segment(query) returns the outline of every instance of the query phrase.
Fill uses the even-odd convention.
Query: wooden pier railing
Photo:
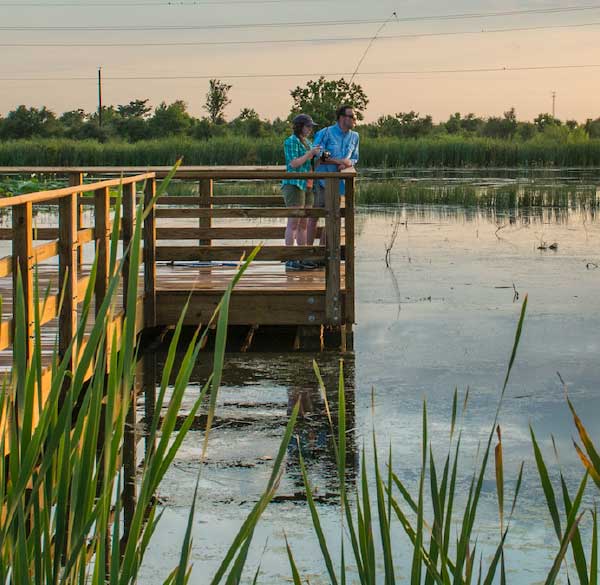
[[[263,183],[288,177],[283,167],[180,167],[175,180],[188,183],[190,195],[163,195],[148,213],[143,228],[143,289],[140,300],[143,304],[143,327],[173,325],[193,289],[187,324],[207,323],[232,273],[217,267],[238,261],[259,243],[262,247],[255,262],[257,270],[244,276],[234,295],[230,316],[232,324],[253,326],[274,325],[325,326],[342,331],[347,342],[351,343],[352,326],[355,320],[354,283],[354,171],[318,174],[293,174],[293,178],[308,177],[326,182],[326,208],[298,209],[286,208],[280,195],[272,190],[265,195]],[[168,167],[139,168],[135,167],[44,168],[0,167],[0,175],[48,175],[67,178],[70,187],[0,200],[0,208],[12,208],[12,227],[0,229],[0,239],[13,241],[12,255],[0,260],[0,279],[11,274],[17,264],[21,268],[26,293],[28,321],[31,327],[33,268],[41,262],[58,255],[58,282],[65,283],[65,301],[58,316],[58,293],[48,299],[42,320],[44,324],[58,317],[59,347],[65,348],[75,331],[78,300],[87,283],[83,247],[93,242],[98,256],[98,276],[95,293],[100,301],[106,291],[109,236],[111,229],[111,189],[122,188],[122,239],[125,247],[131,237],[135,205],[143,196],[147,202],[153,198],[157,184],[170,171]],[[323,218],[326,245],[283,246],[285,219],[289,217]],[[325,270],[314,273],[287,275],[279,261],[291,259],[325,261]],[[33,228],[33,210],[36,205],[58,205],[58,227]],[[230,180],[249,181],[256,186],[257,194],[237,195],[226,188]],[[0,328],[0,350],[10,347],[12,324],[4,319]],[[338,187],[340,180],[345,182],[345,197],[339,198]],[[220,181],[220,195],[215,195],[215,183]],[[91,217],[92,226],[85,227],[85,217]],[[34,240],[51,240],[34,247]],[[175,272],[166,267],[175,265],[180,269]],[[181,266],[193,267],[187,273]],[[268,265],[270,272],[259,271]],[[208,267],[204,273],[197,267]]]
[[[89,281],[89,276],[81,268],[78,254],[86,243],[93,242],[98,259],[95,289],[95,303],[98,308],[104,298],[109,277],[109,249],[112,224],[110,213],[110,189],[123,187],[124,198],[122,220],[124,245],[131,238],[134,215],[133,195],[137,185],[154,184],[155,173],[142,173],[134,176],[75,185],[69,187],[0,199],[0,210],[10,210],[12,214],[12,227],[3,229],[0,238],[12,240],[11,254],[0,259],[0,280],[12,276],[12,285],[8,290],[2,286],[3,307],[12,306],[16,296],[17,274],[22,279],[27,342],[25,349],[27,360],[31,356],[34,333],[34,273],[38,272],[40,296],[48,285],[55,293],[40,300],[40,327],[54,321],[60,353],[73,341],[77,327],[78,309]],[[34,223],[34,209],[38,206],[56,208],[58,219],[58,228],[35,228]],[[95,225],[88,228],[82,227],[80,217],[81,197],[91,193],[90,201],[94,207]],[[13,340],[14,319],[3,316],[0,328],[0,351],[9,348]],[[40,270],[43,262],[58,258],[58,265],[45,265],[46,270]],[[45,243],[34,245],[36,239]],[[125,299],[128,284],[124,284]],[[73,360],[78,355],[73,350]],[[116,322],[107,325],[115,326]]]

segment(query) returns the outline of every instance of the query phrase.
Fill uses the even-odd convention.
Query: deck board
[[[295,272],[285,270],[285,265],[280,262],[256,262],[250,265],[234,290],[234,296],[254,296],[259,292],[264,295],[279,295],[284,292],[295,293],[325,293],[325,269]],[[232,262],[218,263],[176,262],[178,263],[157,263],[157,293],[166,292],[180,293],[193,291],[198,294],[214,295],[223,293],[237,271],[237,264]],[[38,272],[40,295],[49,287],[52,295],[58,290],[58,267],[54,264],[40,265]],[[42,351],[45,361],[49,361],[53,353],[58,331],[58,319],[54,319],[42,327]],[[12,281],[10,277],[0,278],[0,294],[2,298],[2,320],[12,319]],[[9,348],[0,352],[0,372],[11,370],[12,352]],[[114,308],[119,311],[122,306],[122,296],[119,290]],[[79,277],[88,275],[90,267],[83,265]],[[88,330],[92,327],[94,310],[92,306]],[[143,291],[143,275],[140,271],[139,286]],[[341,279],[344,283],[344,266],[342,262]]]

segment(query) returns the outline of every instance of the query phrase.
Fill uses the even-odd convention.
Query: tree
[[[385,136],[396,136],[406,138],[415,138],[429,134],[433,128],[432,116],[428,115],[420,118],[419,113],[412,111],[410,112],[402,112],[398,113],[393,116],[388,115],[380,117],[377,122],[379,134]]]
[[[600,118],[595,119],[587,119],[584,127],[586,131],[590,138],[600,138]]]
[[[147,105],[149,99],[145,99],[143,100],[135,100],[131,101],[127,104],[117,106],[117,111],[119,115],[123,118],[146,118],[153,108]]]
[[[354,110],[358,119],[363,120],[363,114],[369,101],[361,86],[355,83],[349,83],[343,78],[336,80],[326,80],[324,76],[316,80],[308,81],[305,87],[298,86],[290,92],[293,100],[293,105],[290,118],[300,113],[310,114],[318,125],[324,126],[334,123],[336,110],[343,105],[351,106]]]
[[[185,102],[181,100],[177,100],[168,105],[164,101],[155,109],[153,117],[149,121],[150,130],[153,136],[160,137],[167,135],[185,134],[192,125],[192,118],[187,112],[187,106]]]
[[[462,118],[460,112],[455,112],[457,113],[452,114],[444,125],[446,130],[449,134],[456,134],[462,130]]]
[[[251,108],[243,108],[238,117],[233,120],[230,124],[231,129],[235,132],[243,134],[247,136],[257,138],[264,134],[264,125],[256,111]]]
[[[83,109],[79,108],[79,109],[68,111],[63,113],[58,120],[62,127],[65,137],[73,139],[79,139],[83,138],[85,131],[85,127],[87,119],[87,115]]]
[[[544,131],[546,128],[563,125],[561,121],[548,113],[540,113],[534,120],[535,125],[539,131]]]
[[[515,109],[513,108],[503,113],[503,117],[489,117],[482,130],[483,135],[488,137],[506,139],[511,138],[516,132],[518,123],[516,117]]]
[[[210,121],[214,124],[225,123],[224,113],[225,109],[231,102],[228,95],[233,86],[216,79],[211,79],[209,82],[209,90],[207,94],[204,109],[208,112]]]
[[[464,131],[472,133],[476,132],[483,126],[484,122],[483,118],[477,117],[474,113],[470,113],[462,118],[461,122],[461,126]]]
[[[517,134],[521,140],[528,140],[532,139],[535,135],[537,131],[536,132],[536,127],[533,123],[529,122],[519,122],[517,128]]]
[[[469,113],[464,116],[457,112],[450,116],[448,120],[443,124],[447,133],[451,134],[464,133],[475,133],[483,129],[485,125],[484,120],[473,113]]]
[[[111,119],[111,123],[119,137],[123,137],[132,142],[148,138],[149,134],[149,126],[147,120],[148,115],[152,109],[148,104],[148,99],[141,100],[137,99],[123,105],[118,105],[116,109],[116,115]]]
[[[36,137],[46,137],[60,135],[61,127],[54,113],[45,107],[38,109],[34,107],[28,108],[21,104],[17,109],[8,113],[7,117],[2,120],[2,124],[0,128],[0,138],[9,139],[16,139]]]

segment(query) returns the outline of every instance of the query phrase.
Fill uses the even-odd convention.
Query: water
[[[523,485],[506,546],[510,584],[525,585],[543,582],[558,548],[533,461],[529,424],[534,428],[554,479],[558,476],[550,437],[556,440],[563,472],[573,492],[583,473],[570,439],[576,435],[557,373],[567,382],[569,393],[594,440],[600,444],[598,386],[600,378],[600,221],[597,214],[598,171],[531,169],[527,171],[389,171],[370,174],[365,183],[381,181],[421,196],[428,191],[427,201],[450,201],[464,186],[470,205],[407,204],[361,210],[357,218],[357,319],[354,354],[229,354],[206,464],[199,465],[203,436],[202,431],[193,429],[159,490],[163,516],[144,563],[139,583],[162,583],[178,560],[197,474],[201,471],[199,500],[193,526],[193,583],[209,582],[247,514],[263,491],[292,405],[300,398],[303,413],[297,430],[326,533],[337,552],[340,526],[336,497],[335,465],[325,412],[311,365],[315,358],[324,374],[334,406],[340,357],[343,365],[349,400],[349,488],[353,490],[362,448],[372,461],[372,428],[384,455],[391,445],[395,471],[416,494],[421,453],[421,408],[426,399],[432,448],[437,458],[446,454],[453,391],[456,387],[462,400],[468,387],[470,398],[462,420],[464,454],[459,474],[459,502],[465,498],[480,442],[487,439],[507,366],[523,298],[529,294],[529,305],[520,347],[500,417],[504,447],[507,502],[511,499],[520,463],[525,460]],[[257,530],[248,563],[247,582],[261,563],[261,583],[286,583],[290,576],[283,533],[287,534],[302,575],[315,585],[328,582],[305,502],[296,449],[291,447],[276,501],[267,508]],[[497,501],[491,469],[483,493],[476,533],[486,564],[498,541]],[[500,205],[497,197],[488,197],[483,207],[472,204],[482,193],[506,188],[550,195],[543,206]],[[393,534],[397,573],[402,579],[410,570],[410,547],[397,524]],[[189,408],[209,373],[211,357],[202,353],[185,405]],[[160,374],[164,353],[149,354],[146,371]],[[42,210],[35,219],[38,226],[57,225],[54,211]],[[391,253],[391,268],[387,268],[383,257],[396,228],[397,235]],[[593,504],[598,490],[591,484],[586,495],[586,508]],[[8,216],[0,217],[3,226],[11,225]],[[590,532],[587,514],[582,529]]]
[[[522,339],[501,414],[508,502],[512,494],[520,462],[525,461],[523,487],[507,543],[509,582],[517,585],[543,582],[558,548],[533,461],[529,428],[532,424],[547,460],[553,461],[551,435],[555,438],[566,480],[574,491],[583,473],[570,441],[575,432],[557,372],[566,380],[570,395],[594,439],[600,443],[598,385],[600,378],[600,220],[590,208],[522,208],[502,211],[454,206],[409,205],[360,211],[357,221],[357,319],[354,354],[229,354],[219,403],[217,427],[211,435],[208,460],[201,470],[199,501],[193,527],[193,582],[209,582],[241,524],[264,489],[291,406],[300,395],[304,415],[298,431],[318,498],[323,527],[337,551],[339,540],[339,512],[335,504],[335,470],[324,409],[311,367],[316,358],[334,395],[339,359],[343,357],[347,388],[351,398],[349,482],[360,469],[358,453],[364,447],[369,461],[372,428],[384,453],[391,445],[396,473],[416,491],[421,453],[420,432],[422,401],[427,401],[432,448],[437,457],[447,450],[452,395],[456,387],[462,398],[469,387],[470,399],[462,423],[464,456],[459,475],[459,500],[465,498],[480,442],[488,436],[508,363],[523,298],[528,294],[529,304]],[[313,583],[328,583],[306,505],[300,498],[303,491],[295,449],[290,449],[277,501],[269,506],[257,529],[248,562],[248,582],[261,562],[261,583],[281,583],[291,578],[282,534],[286,532],[302,574]],[[159,490],[165,514],[145,560],[140,583],[161,583],[178,559],[199,464],[203,433],[193,430]],[[487,561],[498,541],[497,503],[492,473],[483,491],[476,534]],[[410,573],[410,558],[401,529],[396,526],[393,537],[399,577]],[[202,356],[189,397],[190,405],[209,372],[210,356]],[[385,268],[384,255],[397,222],[397,236],[391,254],[391,269]],[[164,356],[160,353],[147,357],[158,372]],[[591,486],[586,497],[588,508],[598,491]]]

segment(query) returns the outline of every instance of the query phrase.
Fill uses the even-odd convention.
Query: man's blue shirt
[[[328,151],[333,159],[349,159],[354,166],[358,162],[359,154],[359,134],[352,130],[343,132],[338,123],[322,129],[316,133],[314,141],[314,146],[321,146],[324,151]],[[336,164],[322,164],[317,167],[316,171],[321,172],[337,172],[338,168]],[[340,195],[345,193],[345,184],[343,180],[340,181]],[[321,187],[324,187],[324,181],[320,179],[319,183]]]

